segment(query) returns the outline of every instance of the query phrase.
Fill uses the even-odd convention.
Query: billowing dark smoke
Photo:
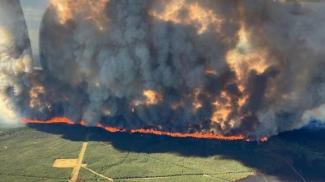
[[[30,80],[31,85],[26,92],[29,96],[24,98],[26,105],[23,110],[28,117],[46,119],[56,116],[65,116],[77,121],[86,121],[88,125],[102,124],[126,129],[149,128],[166,131],[180,132],[209,131],[225,135],[242,134],[254,137],[265,135],[273,135],[279,132],[299,128],[305,125],[311,120],[324,120],[325,88],[325,59],[324,36],[325,3],[308,3],[295,1],[255,0],[238,1],[222,0],[84,0],[52,0],[49,8],[44,16],[40,38],[41,62],[44,70],[39,73],[33,73]]]

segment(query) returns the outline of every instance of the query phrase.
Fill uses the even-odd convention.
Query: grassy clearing
[[[233,181],[251,175],[255,171],[235,160],[225,159],[218,155],[206,157],[188,156],[183,156],[177,153],[165,152],[144,152],[123,151],[114,147],[108,142],[104,142],[90,141],[85,156],[84,163],[87,163],[87,167],[106,176],[113,178],[117,181],[162,181],[166,182],[183,181]],[[72,171],[68,169],[56,169],[51,167],[55,159],[74,158],[78,156],[83,141],[73,141],[64,139],[59,135],[46,133],[28,128],[19,128],[17,129],[0,129],[0,157],[1,161],[0,170],[0,180],[5,182],[12,181],[34,182],[41,181],[49,182],[66,181]],[[106,181],[84,169],[82,169],[80,174],[82,181]],[[153,147],[157,148],[164,147],[165,144],[160,145],[159,144],[152,146],[145,146],[149,150]]]
[[[247,176],[253,174],[253,170],[245,166],[237,161],[228,159],[228,160],[214,156],[210,157],[186,157],[170,153],[144,153],[122,152],[105,143],[97,142],[92,142],[89,146],[85,160],[89,168],[115,179],[120,179],[117,181],[143,181],[145,177],[149,181],[221,181],[233,181]]]
[[[89,169],[118,181],[181,182],[234,181],[256,173],[262,173],[270,176],[274,176],[285,181],[297,181],[301,180],[297,173],[302,176],[308,181],[325,181],[325,134],[324,130],[315,131],[305,130],[287,133],[272,138],[266,143],[226,142],[207,140],[170,138],[161,136],[126,134],[111,134],[99,129],[62,125],[37,125],[30,128],[8,129],[0,129],[0,181],[34,182],[43,181],[47,182],[66,181],[71,173],[70,169],[58,169],[52,168],[52,164],[55,159],[61,158],[66,159],[77,158],[83,141],[89,141],[84,161]],[[106,181],[85,169],[81,169],[81,182]]]
[[[73,142],[60,139],[60,136],[51,135],[30,129],[26,128],[21,128],[19,129],[1,130],[0,139],[0,157],[1,161],[0,172],[0,181],[29,181],[33,182],[38,181],[65,181],[69,175],[70,171],[52,168],[53,161],[58,158],[68,158],[75,157],[79,150],[80,146],[80,142]]]

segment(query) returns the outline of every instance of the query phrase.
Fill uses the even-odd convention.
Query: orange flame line
[[[229,141],[238,141],[240,140],[245,141],[247,138],[243,135],[226,136],[226,135],[217,134],[210,132],[199,132],[187,133],[171,132],[161,131],[154,129],[136,129],[128,130],[120,128],[105,126],[101,124],[97,124],[96,126],[97,128],[101,128],[107,131],[112,133],[121,132],[137,133],[142,134],[151,134],[156,135],[173,137],[180,138],[192,138],[207,139],[211,139]],[[85,126],[86,121],[81,121],[80,123],[76,123],[69,119],[70,118],[62,117],[55,117],[48,120],[35,120],[26,118],[22,118],[21,121],[25,124],[61,124],[76,125],[80,125]]]

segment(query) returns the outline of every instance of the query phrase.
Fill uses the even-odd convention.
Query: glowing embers
[[[53,9],[55,10],[57,15],[58,21],[62,25],[67,23],[67,22],[76,18],[80,18],[82,19],[89,20],[94,23],[99,30],[103,31],[105,28],[108,18],[105,14],[105,10],[109,0],[51,0],[50,4]]]
[[[210,27],[215,31],[220,32],[221,26],[223,19],[215,14],[212,10],[204,8],[197,3],[191,3],[184,0],[176,0],[178,1],[171,0],[163,3],[167,3],[166,4],[163,10],[153,10],[149,12],[149,15],[164,21],[168,21],[176,24],[193,25],[197,30],[197,34],[201,34],[207,31]]]

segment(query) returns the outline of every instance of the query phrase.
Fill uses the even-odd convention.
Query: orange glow
[[[131,104],[131,108],[132,112],[134,112],[136,107],[139,106],[145,105],[148,106],[156,105],[157,104],[163,100],[163,96],[159,93],[153,90],[147,89],[149,90],[144,90],[143,93],[142,92],[144,98],[140,100],[134,100]]]
[[[101,128],[107,131],[112,133],[121,132],[125,132],[143,134],[149,134],[165,136],[180,138],[191,138],[210,139],[232,141],[240,140],[245,142],[246,138],[244,135],[225,136],[227,135],[218,134],[211,132],[201,132],[185,133],[171,132],[161,131],[154,129],[136,129],[128,130],[120,128],[111,127],[102,125],[103,124],[97,124],[96,127]],[[71,120],[69,118],[63,117],[55,117],[48,120],[34,120],[25,118],[21,119],[22,122],[26,124],[60,124],[77,125],[81,125],[85,126],[87,122],[83,121],[79,122],[81,123],[75,123]]]
[[[236,75],[236,79],[234,82],[237,86],[238,90],[240,91],[241,95],[236,98],[236,105],[233,105],[233,100],[230,95],[222,93],[220,97],[225,101],[221,102],[220,99],[215,102],[215,111],[212,117],[211,121],[221,124],[221,127],[226,124],[230,124],[231,126],[237,123],[241,120],[241,114],[242,109],[248,101],[250,96],[247,92],[246,84],[249,77],[250,72],[254,70],[257,74],[261,74],[265,72],[269,66],[268,59],[268,54],[266,50],[260,47],[253,46],[254,44],[251,33],[243,21],[241,21],[239,29],[237,33],[238,41],[235,47],[227,52],[226,57],[226,62]],[[232,111],[237,111],[238,116],[229,121],[229,116]],[[242,10],[240,10],[243,15]]]
[[[202,108],[202,106],[201,102],[197,101],[196,101],[194,102],[193,103],[193,108],[195,111],[201,108]]]
[[[143,92],[143,96],[144,95],[146,99],[145,101],[146,105],[155,105],[159,103],[162,99],[162,96],[157,92],[153,90],[146,90]]]
[[[219,123],[222,128],[226,126],[225,124],[228,120],[229,116],[233,110],[231,102],[231,98],[228,94],[227,92],[222,91],[220,95],[220,99],[219,97],[213,104],[215,108],[215,110],[211,118],[211,121],[214,123]]]
[[[244,23],[241,23],[241,26],[239,31],[238,32],[238,42],[235,48],[231,50],[227,53],[226,58],[227,62],[230,66],[235,72],[236,73],[239,80],[243,80],[246,79],[245,74],[251,72],[249,71],[254,70],[259,74],[263,73],[269,66],[267,63],[267,58],[266,60],[267,55],[266,51],[260,48],[254,48],[252,47],[251,38],[250,32],[248,32]]]
[[[38,95],[45,94],[45,89],[44,87],[39,85],[40,86],[36,86],[32,88],[29,92],[30,99],[30,103],[29,104],[30,108],[34,108],[38,106],[41,106],[41,104],[38,98],[40,96]]]
[[[166,6],[162,12],[158,11],[151,11],[149,14],[154,17],[164,21],[168,21],[176,24],[193,25],[194,25],[197,30],[197,34],[201,34],[207,31],[210,26],[211,26],[218,32],[220,32],[221,24],[223,21],[223,19],[217,16],[212,10],[202,8],[198,3],[193,3],[185,2],[185,0],[179,0],[175,1],[173,0],[168,2]],[[186,11],[186,16],[182,16],[182,12]]]
[[[194,92],[194,100],[192,104],[192,106],[194,110],[195,111],[196,111],[203,107],[203,106],[200,100],[199,101],[199,97],[201,93],[201,89],[195,89]]]
[[[64,117],[54,117],[48,120],[35,120],[24,118],[21,119],[22,122],[26,124],[58,124],[62,123],[71,125],[76,124],[68,118]]]
[[[205,74],[209,75],[216,76],[218,75],[217,71],[211,68],[209,68],[205,70]]]
[[[267,142],[268,141],[268,137],[267,136],[264,136],[260,137],[259,141],[262,142]]]
[[[72,19],[73,17],[72,12],[69,7],[69,1],[63,0],[52,0],[50,3],[51,5],[56,11],[59,21],[61,24],[65,24],[67,21]]]
[[[50,4],[56,12],[58,19],[59,23],[63,25],[67,23],[69,21],[78,16],[86,16],[83,18],[90,20],[95,23],[95,24],[99,30],[104,30],[105,24],[106,23],[108,18],[105,15],[105,10],[106,6],[109,1],[110,0],[51,0]]]
[[[247,102],[249,98],[248,95],[246,95],[244,96],[239,98],[237,103],[238,103],[239,108],[242,108]]]
[[[150,134],[167,136],[181,138],[196,138],[207,139],[226,140],[230,140],[228,141],[235,140],[243,140],[245,139],[245,135],[227,136],[219,134],[216,134],[212,132],[201,132],[185,133],[171,132],[167,132],[151,129],[136,129],[130,131],[131,133]]]

